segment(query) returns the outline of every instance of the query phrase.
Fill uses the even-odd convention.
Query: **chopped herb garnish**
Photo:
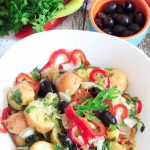
[[[35,67],[31,73],[33,79],[38,80],[40,80],[41,76],[39,72],[39,71],[38,67]]]
[[[132,97],[128,94],[124,93],[122,96],[126,99],[127,104],[133,104],[137,103],[139,99],[137,98],[139,97]]]
[[[108,131],[111,132],[115,130],[116,130],[117,125],[116,124],[114,125],[115,124],[110,124],[109,127]]]
[[[95,111],[99,111],[101,112],[105,110],[109,110],[107,109],[109,108],[107,104],[103,103],[103,101],[107,99],[112,100],[116,98],[120,95],[120,91],[115,87],[111,87],[113,88],[104,89],[106,90],[99,92],[97,96],[93,99],[90,98],[86,100],[79,105],[75,105],[76,113],[80,116],[84,116],[90,119],[91,121],[92,119],[96,120],[96,118],[94,114]]]
[[[137,123],[134,127],[137,131],[140,124],[141,127],[140,128],[141,133],[144,132],[145,128],[145,127],[144,123],[139,119],[141,118],[136,117],[132,117],[137,120]]]
[[[26,108],[25,111],[27,113],[31,113],[31,111],[37,107],[34,106],[30,106]]]
[[[18,104],[22,104],[22,102],[21,95],[22,95],[19,89],[15,90],[12,94],[12,99]]]

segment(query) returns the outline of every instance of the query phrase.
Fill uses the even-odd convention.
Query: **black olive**
[[[109,27],[107,28],[114,26],[114,22],[113,18],[109,17],[106,17],[104,20],[104,27]]]
[[[112,29],[113,35],[120,36],[122,36],[123,32],[128,29],[124,26],[120,25],[115,25]]]
[[[40,82],[40,88],[38,94],[39,97],[45,97],[48,92],[50,92],[55,93],[56,91],[53,84],[52,83],[52,82],[46,79],[42,79]]]
[[[112,31],[111,28],[106,28],[102,30],[104,31],[104,32],[110,35],[112,35]]]
[[[132,0],[127,0],[129,1],[125,1],[123,4],[123,7],[126,12],[129,12],[134,11],[134,4],[130,1]]]
[[[117,10],[118,11],[116,12],[121,14],[125,12],[122,6],[119,6]]]
[[[135,22],[140,25],[143,25],[144,24],[146,19],[145,20],[145,15],[141,12],[136,12],[135,15]]]
[[[94,98],[95,97],[97,96],[97,95],[100,91],[100,89],[96,87],[93,87],[88,90]]]
[[[130,36],[134,34],[134,32],[129,30],[127,30],[123,32],[122,36],[127,37],[125,36]]]
[[[107,17],[106,14],[102,13],[103,12],[98,12],[96,16],[97,16],[97,18],[101,19],[105,19]]]
[[[116,124],[117,122],[117,121],[113,114],[108,111],[103,111],[100,115],[100,119],[105,126],[109,126],[111,124]]]
[[[107,4],[106,4],[103,9],[102,11],[107,14],[111,14],[116,12],[119,4],[116,2],[111,2]]]
[[[80,150],[80,148],[76,145],[74,143],[73,149],[71,150]]]
[[[117,23],[122,25],[126,25],[130,24],[132,20],[131,19],[128,15],[124,14],[118,14],[116,17]]]
[[[30,144],[32,144],[40,140],[45,141],[45,139],[43,135],[39,133],[32,135],[28,137],[25,139],[25,143]]]
[[[135,23],[133,23],[129,25],[128,28],[130,30],[134,32],[135,33],[139,32],[141,30],[141,26]]]
[[[103,20],[98,18],[96,18],[95,21],[96,25],[101,29],[103,28]]]
[[[58,105],[58,110],[60,114],[63,114],[65,112],[65,108],[69,105],[69,103],[65,101],[61,101]]]
[[[130,23],[133,23],[135,19],[134,14],[135,13],[129,13],[127,14],[130,20]]]
[[[64,134],[58,134],[58,137],[61,142],[64,146],[66,146],[71,150],[73,149],[74,145],[74,144],[68,135]]]

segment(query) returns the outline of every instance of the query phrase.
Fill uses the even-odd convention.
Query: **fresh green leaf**
[[[137,115],[137,112],[135,108],[131,108],[129,112],[129,117],[133,117]]]
[[[31,107],[27,107],[25,110],[26,113],[31,113],[31,111],[37,107],[34,106],[29,106]]]
[[[18,104],[22,104],[22,102],[21,95],[22,95],[19,89],[15,90],[12,94],[12,99]]]
[[[117,125],[115,124],[110,124],[109,127],[108,131],[111,132],[115,130],[116,130]]]
[[[31,73],[33,79],[34,78],[36,80],[40,80],[41,76],[39,72],[39,71],[38,67],[35,67]]]
[[[111,148],[112,142],[108,141],[104,141],[102,148],[102,150],[107,150],[105,149],[110,150],[111,150]]]
[[[141,133],[144,132],[145,128],[145,124],[141,121],[139,117],[134,117],[136,116],[132,117],[137,120],[137,123],[134,127],[137,131],[140,124],[140,129]]]
[[[68,148],[65,148],[57,144],[55,144],[54,150],[68,150]]]

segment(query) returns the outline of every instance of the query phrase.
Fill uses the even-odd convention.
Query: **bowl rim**
[[[148,13],[144,15],[146,15],[146,22],[142,29],[138,32],[130,36],[123,37],[117,36],[118,37],[126,40],[131,39],[137,37],[141,34],[146,30],[147,30],[148,27],[149,29],[150,23],[150,9],[145,0],[141,0],[142,5],[143,3],[144,8],[147,12]],[[89,19],[92,25],[97,32],[102,32],[100,33],[108,34],[104,32],[104,31],[97,27],[97,26],[94,20],[93,11],[95,9],[95,5],[96,6],[98,1],[102,1],[100,0],[92,0],[92,2],[90,6],[89,13],[88,11],[89,17]]]

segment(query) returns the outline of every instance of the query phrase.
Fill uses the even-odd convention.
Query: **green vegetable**
[[[62,17],[67,16],[73,13],[79,9],[80,9],[84,2],[84,0],[72,0],[66,5],[65,6],[65,7],[59,10],[54,14],[54,18],[58,18]]]
[[[54,150],[68,150],[68,148],[66,148],[62,147],[57,144],[55,144]]]
[[[120,96],[120,92],[116,87],[112,87],[112,88],[105,89],[104,91],[99,92],[97,96],[93,99],[90,99],[92,98],[86,100],[79,105],[75,105],[76,111],[76,113],[80,116],[84,116],[88,118],[90,120],[97,120],[97,116],[96,118],[93,112],[95,111],[99,111],[101,112],[108,109],[109,108],[107,104],[103,103],[103,101],[107,99],[112,100]]]
[[[44,30],[43,27],[43,26],[47,24],[48,21],[52,21],[55,13],[60,9],[62,9],[64,6],[63,2],[65,1],[63,0],[20,0],[0,0],[0,35],[7,35],[9,30],[20,31],[24,25],[29,24],[33,25],[33,28],[35,32],[39,32]]]
[[[12,99],[18,104],[22,104],[22,102],[21,95],[22,95],[19,89],[15,90],[12,94]]]
[[[25,111],[27,113],[31,113],[31,111],[37,107],[34,106],[30,106],[26,108]]]
[[[139,98],[137,97],[132,97],[128,94],[124,93],[123,96],[126,100],[127,104],[134,104],[138,102]]]
[[[145,128],[145,126],[143,122],[141,121],[139,117],[132,117],[137,120],[137,124],[133,127],[136,129],[137,132],[139,125],[141,126],[140,129],[141,133],[144,132]]]
[[[111,150],[111,146],[112,142],[108,141],[104,141],[102,148],[102,150],[107,150],[105,149],[110,150]]]
[[[39,71],[38,67],[35,67],[31,73],[33,79],[38,80],[40,80],[41,76],[39,72]]]
[[[116,130],[117,125],[111,124],[110,123],[108,131],[111,132],[115,130]]]

